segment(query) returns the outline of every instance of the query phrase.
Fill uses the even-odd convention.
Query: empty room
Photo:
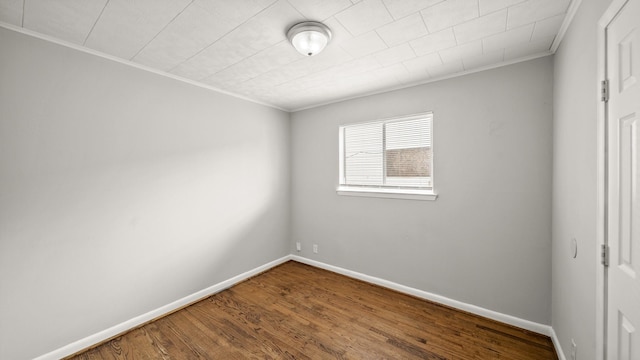
[[[0,0],[0,359],[481,359],[640,360],[640,222],[638,118],[640,101],[640,0]]]

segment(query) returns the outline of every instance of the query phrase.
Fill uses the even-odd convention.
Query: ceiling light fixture
[[[312,56],[321,52],[329,42],[332,36],[331,30],[325,25],[319,22],[309,21],[296,24],[287,31],[287,36],[292,45],[296,48],[297,51],[306,56]]]

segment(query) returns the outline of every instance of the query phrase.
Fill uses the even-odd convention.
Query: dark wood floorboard
[[[68,359],[432,359],[485,359],[536,360],[557,359],[552,343],[548,337],[333,273],[295,262],[290,261],[217,294],[74,356]]]

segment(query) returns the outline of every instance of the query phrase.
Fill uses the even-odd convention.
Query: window
[[[340,177],[338,191],[339,195],[352,195],[419,199],[432,200],[436,198],[433,188],[432,112],[378,121],[343,126],[339,128],[340,156]]]

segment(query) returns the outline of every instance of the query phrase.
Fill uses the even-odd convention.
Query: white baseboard
[[[560,342],[556,334],[554,329],[550,326],[551,331],[551,335],[550,336],[554,345],[557,355],[559,360],[566,360],[566,358],[561,346]]]
[[[181,308],[224,290],[249,278],[292,259],[290,254],[279,259],[273,261],[221,282],[156,309],[94,334],[35,358],[34,360],[50,360],[59,359],[76,353],[80,351],[137,327],[145,323]]]
[[[425,291],[398,284],[390,281],[320,262],[292,254],[291,259],[309,265],[327,270],[387,288],[420,298],[435,302],[478,315],[547,336],[552,336],[552,328],[548,325],[541,324],[484,308],[452,299]]]
[[[295,255],[288,255],[192,294],[166,305],[84,338],[38,357],[33,360],[49,360],[58,359],[68,356],[130,330],[150,321],[224,290],[249,278],[283,263],[292,260],[377,285],[420,298],[435,302],[501,322],[522,328],[530,331],[549,336],[552,340],[560,360],[566,360],[558,339],[552,327],[548,325],[544,325],[455,300],[439,295],[406,286],[386,280]]]

